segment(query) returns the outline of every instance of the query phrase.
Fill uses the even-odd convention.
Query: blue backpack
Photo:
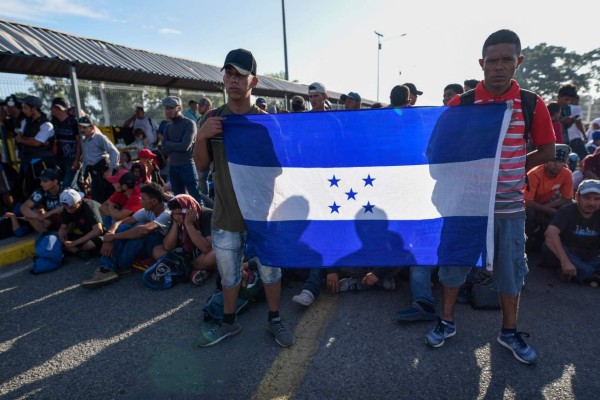
[[[35,252],[32,269],[29,271],[33,274],[38,274],[55,270],[61,266],[63,262],[62,244],[57,233],[53,232],[42,234],[37,237],[34,244]]]
[[[168,289],[177,283],[184,282],[188,279],[191,269],[189,262],[186,259],[183,253],[176,251],[170,251],[145,271],[142,276],[142,282],[148,287],[155,290],[164,289]]]

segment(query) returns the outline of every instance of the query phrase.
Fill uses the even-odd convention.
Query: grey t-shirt
[[[146,210],[143,208],[134,213],[132,216],[137,222],[139,224],[145,224],[150,222],[154,222],[159,226],[160,232],[163,236],[166,236],[170,228],[171,222],[171,216],[166,204],[163,204],[164,211],[160,215],[156,216],[154,212]]]

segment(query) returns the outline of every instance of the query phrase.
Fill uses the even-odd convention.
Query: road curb
[[[34,245],[35,238],[32,236],[23,238],[13,243],[8,244],[4,246],[0,249],[0,268],[13,264],[31,257],[35,254]]]

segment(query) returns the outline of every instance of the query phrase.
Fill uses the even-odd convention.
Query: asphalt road
[[[295,330],[296,342],[292,348],[280,349],[266,331],[266,307],[264,303],[255,304],[239,318],[243,328],[242,333],[210,348],[199,348],[197,344],[202,320],[201,307],[214,289],[214,278],[201,288],[184,283],[166,291],[152,291],[141,284],[139,273],[123,277],[119,282],[96,290],[82,289],[78,283],[90,276],[98,260],[84,262],[72,258],[59,271],[33,277],[28,272],[30,261],[0,269],[0,398],[13,399],[508,399],[598,399],[600,393],[598,339],[600,331],[600,288],[561,283],[555,273],[535,266],[536,257],[532,257],[531,270],[522,296],[519,329],[532,334],[528,341],[538,351],[538,365],[528,366],[517,362],[510,352],[495,342],[501,319],[498,311],[477,311],[466,305],[457,305],[457,334],[438,349],[427,348],[423,335],[435,324],[430,322],[400,323],[394,319],[395,311],[410,304],[409,282],[401,280],[395,293],[377,289],[366,292],[323,295],[308,310],[291,302],[291,297],[300,290],[300,282],[287,282],[283,290],[281,312],[287,326]]]

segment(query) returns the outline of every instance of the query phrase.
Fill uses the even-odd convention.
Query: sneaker
[[[396,318],[400,321],[432,321],[438,318],[437,314],[434,312],[430,312],[426,311],[423,307],[416,302],[413,302],[408,308],[401,310],[396,313]]]
[[[306,289],[303,289],[300,294],[293,296],[292,301],[303,306],[309,306],[313,303],[315,298],[314,297],[313,293]]]
[[[435,328],[426,334],[425,338],[428,345],[435,348],[440,347],[445,343],[445,339],[452,337],[456,334],[456,328],[454,323],[450,324],[438,318],[438,322]]]
[[[268,322],[267,331],[273,335],[276,341],[279,345],[283,347],[287,347],[292,345],[294,340],[293,334],[283,325],[280,317],[277,317]]]
[[[92,288],[102,286],[110,283],[119,279],[119,276],[115,272],[111,270],[103,272],[99,266],[95,271],[91,279],[83,281],[81,284],[83,288]]]
[[[205,324],[202,329],[200,341],[199,346],[204,347],[211,346],[218,343],[229,336],[233,336],[239,333],[242,329],[238,322],[236,317],[233,324],[220,323],[216,324]]]
[[[376,284],[387,290],[393,291],[396,289],[396,285],[395,280],[393,277],[389,277],[381,279]]]
[[[202,286],[208,279],[210,275],[210,272],[205,270],[196,270],[191,273],[190,277],[190,281],[194,284],[200,286]]]
[[[497,339],[498,343],[511,350],[515,358],[521,362],[527,364],[534,364],[536,361],[536,354],[532,347],[527,344],[522,337],[523,336],[527,337],[531,336],[527,333],[521,332],[515,332],[517,333],[506,335],[500,333]]]
[[[339,292],[353,292],[368,289],[368,286],[363,284],[361,280],[357,278],[344,278],[339,280],[338,285],[339,283]]]

